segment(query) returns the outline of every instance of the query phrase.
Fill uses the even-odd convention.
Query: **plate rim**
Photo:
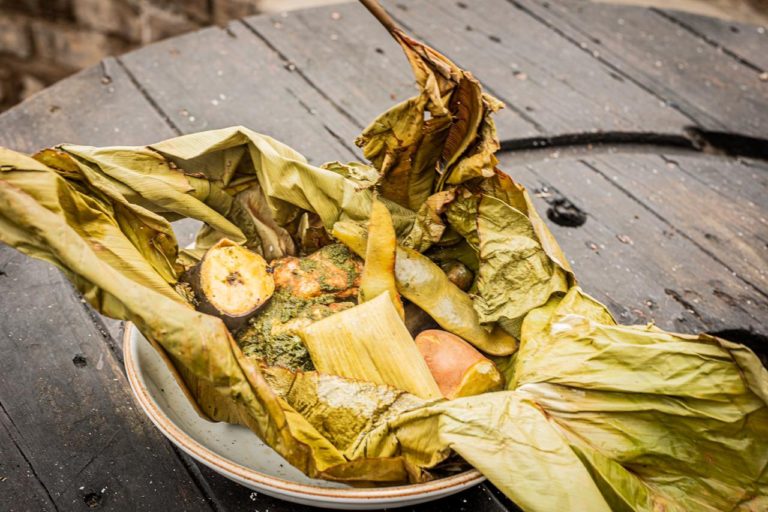
[[[173,422],[158,406],[144,384],[134,357],[134,334],[142,335],[132,322],[126,320],[123,336],[123,352],[125,369],[134,398],[151,421],[164,435],[185,452],[197,460],[229,478],[269,489],[278,494],[288,494],[298,498],[311,498],[319,501],[356,503],[360,501],[390,503],[396,501],[427,497],[437,493],[441,498],[446,490],[457,492],[483,482],[487,479],[476,469],[471,469],[459,474],[428,482],[372,489],[351,488],[345,489],[323,487],[299,483],[265,474],[232,461],[210,450],[191,437]]]

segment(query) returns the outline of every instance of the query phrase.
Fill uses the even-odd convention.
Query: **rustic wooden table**
[[[663,328],[686,332],[707,331],[760,346],[768,329],[768,30],[671,12],[570,2],[532,0],[398,1],[384,4],[404,27],[475,73],[488,89],[508,105],[496,118],[505,149],[500,166],[532,190],[539,209],[549,212],[550,226],[570,258],[584,288],[609,306],[622,323],[655,322]],[[102,145],[150,143],[183,133],[241,124],[286,142],[316,162],[361,158],[351,141],[376,114],[414,93],[412,76],[400,49],[360,4],[251,18],[161,42],[79,73],[0,116],[0,145],[27,152],[62,142]],[[121,324],[95,315],[58,271],[3,246],[0,250],[0,510],[271,510],[298,510],[302,508],[258,495],[197,465],[167,442],[135,406],[122,367]],[[515,508],[490,485],[482,485],[449,499],[416,508],[420,510],[510,510]]]

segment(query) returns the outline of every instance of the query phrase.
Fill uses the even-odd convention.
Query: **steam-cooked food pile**
[[[715,337],[667,333],[653,326],[619,326],[607,309],[580,290],[569,264],[523,188],[496,167],[498,144],[492,115],[502,104],[483,92],[477,80],[442,55],[389,26],[413,66],[420,92],[379,116],[356,140],[370,164],[331,162],[317,168],[299,153],[267,136],[238,127],[186,135],[144,147],[99,148],[65,145],[28,156],[0,148],[0,240],[62,269],[92,306],[108,316],[132,321],[161,354],[203,418],[246,426],[306,475],[367,486],[430,480],[438,468],[459,456],[489,478],[524,510],[751,511],[768,509],[768,373],[748,348]],[[171,222],[188,216],[204,223],[192,248],[179,249]]]
[[[313,371],[318,365],[321,372],[390,386],[408,391],[422,398],[453,398],[472,395],[503,388],[503,378],[493,362],[459,337],[446,331],[426,328],[439,325],[423,310],[407,300],[405,308],[396,287],[395,264],[397,239],[390,213],[382,203],[374,202],[367,235],[365,261],[344,245],[324,236],[327,244],[308,255],[277,258],[268,264],[260,255],[225,239],[208,249],[199,263],[188,271],[185,278],[194,292],[194,303],[199,310],[220,317],[230,329],[244,354],[265,368],[281,368],[292,371]],[[444,263],[445,274],[437,279],[446,290],[461,285],[471,287],[472,272],[457,260]],[[433,276],[442,271],[430,265]],[[369,301],[365,308],[358,304]]]
[[[246,355],[259,359],[268,366],[280,366],[293,370],[314,370],[314,365],[298,333],[303,328],[316,321],[354,306],[356,301],[362,266],[362,261],[341,244],[329,244],[309,256],[280,258],[271,262],[271,275],[268,280],[274,282],[275,294],[269,302],[249,320],[248,324],[236,333],[236,338]]]

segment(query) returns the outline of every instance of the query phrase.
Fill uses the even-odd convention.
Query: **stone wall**
[[[50,84],[80,69],[94,64],[107,55],[116,55],[145,44],[211,24],[223,24],[232,19],[267,11],[284,10],[340,1],[336,0],[0,0],[0,111],[4,110]]]

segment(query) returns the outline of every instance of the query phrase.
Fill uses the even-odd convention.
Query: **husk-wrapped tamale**
[[[203,417],[246,426],[299,469],[311,476],[369,485],[432,479],[431,469],[455,452],[483,473],[523,509],[533,511],[572,510],[763,510],[768,508],[768,373],[748,348],[708,336],[683,336],[648,327],[618,326],[605,307],[583,294],[554,238],[536,212],[525,189],[496,168],[498,143],[491,114],[502,105],[482,91],[478,81],[438,52],[390,27],[412,65],[420,94],[383,113],[358,139],[372,165],[358,163],[311,166],[299,153],[269,137],[238,127],[185,135],[144,147],[99,148],[65,145],[29,157],[0,148],[0,240],[62,269],[92,306],[108,316],[132,321],[164,356]],[[294,258],[327,247],[329,233],[363,259],[369,251],[368,228],[375,199],[387,210],[396,236],[394,282],[407,310],[413,305],[493,359],[507,382],[502,390],[445,401],[431,391],[415,397],[398,378],[366,381],[355,367],[343,376],[311,371],[309,366],[284,364],[236,339],[221,319],[194,309],[182,287],[184,272],[224,237],[259,254],[270,263],[281,260],[291,272],[302,267]],[[252,328],[282,293],[310,299],[316,291],[339,295],[320,306],[355,301],[357,293],[347,280],[336,291],[308,284],[315,272],[307,266],[301,281],[275,276],[276,293],[248,322]],[[189,216],[205,222],[194,249],[180,251],[169,221]],[[350,312],[354,303],[314,314],[305,303],[298,332],[309,335],[332,324],[334,316]],[[437,263],[457,259],[473,272],[471,295],[453,283]],[[394,355],[373,351],[371,366],[384,375]],[[406,371],[425,364],[404,347],[397,363]],[[368,290],[388,290],[356,307],[374,307],[391,293],[388,279]],[[390,300],[385,322],[400,326],[403,321]],[[404,332],[393,351],[409,342]],[[422,372],[413,393],[428,380]]]

